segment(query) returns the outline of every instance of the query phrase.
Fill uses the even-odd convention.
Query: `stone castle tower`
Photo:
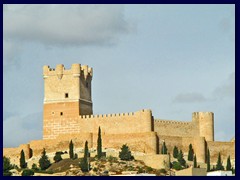
[[[75,117],[81,115],[90,115],[93,113],[92,106],[91,90],[92,72],[92,68],[90,68],[86,65],[82,66],[79,64],[73,64],[70,70],[65,70],[64,66],[61,64],[56,66],[56,69],[52,69],[47,66],[43,66],[44,88],[44,119],[54,116],[55,117]]]

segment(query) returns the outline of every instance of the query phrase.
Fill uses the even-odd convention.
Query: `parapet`
[[[63,75],[68,75],[79,76],[84,75],[85,79],[88,77],[92,77],[93,75],[93,69],[87,65],[76,64],[72,64],[71,69],[65,69],[64,65],[62,64],[58,64],[57,66],[56,64],[56,69],[52,68],[49,68],[51,67],[46,65],[44,66],[43,67],[43,74],[44,78],[48,77],[49,76],[55,76],[57,75],[60,79],[62,76]]]
[[[104,114],[90,115],[80,115],[81,120],[82,119],[85,119],[88,118],[86,119],[91,118],[99,118],[114,117],[118,117],[129,116],[133,116],[136,114],[134,112],[130,112],[128,113],[122,113],[108,114]]]
[[[89,115],[82,115],[78,116],[82,119],[95,118],[99,118],[114,117],[121,117],[130,116],[134,116],[138,114],[138,113],[147,114],[151,113],[151,110],[147,109],[145,109],[135,112],[120,113],[110,114],[105,114]]]
[[[191,124],[191,122],[182,121],[168,120],[156,119],[155,118],[154,123],[157,123],[162,124],[160,123],[167,124],[186,124],[184,125],[188,124]]]
[[[195,116],[208,115],[213,115],[215,113],[211,112],[193,112],[192,115]]]

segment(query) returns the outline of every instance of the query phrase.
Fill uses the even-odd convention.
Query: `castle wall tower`
[[[198,125],[198,135],[201,137],[205,137],[206,141],[214,141],[214,113],[210,112],[194,112],[192,115],[193,122],[197,124],[195,125]]]
[[[93,73],[92,68],[90,68],[86,65],[81,66],[80,64],[73,64],[69,70],[66,70],[62,64],[56,65],[56,69],[53,69],[48,66],[43,66],[44,90],[44,103],[43,114],[44,124],[46,124],[45,122],[50,120],[62,118],[68,118],[77,117],[80,115],[89,115],[93,114],[92,106],[91,89],[91,82]]]

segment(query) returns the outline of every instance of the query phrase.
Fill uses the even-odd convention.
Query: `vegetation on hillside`
[[[120,152],[119,153],[119,157],[122,161],[123,160],[129,161],[134,159],[134,158],[131,154],[131,152],[129,148],[125,143],[122,147]]]
[[[44,147],[41,158],[39,160],[39,168],[40,166],[41,170],[45,170],[49,167],[50,167],[51,164],[49,159],[47,155],[46,154],[45,148]]]

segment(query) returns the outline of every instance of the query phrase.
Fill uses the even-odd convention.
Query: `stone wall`
[[[206,176],[207,172],[206,173],[206,168],[193,168],[192,167],[178,171],[176,171],[175,175],[178,176]]]
[[[159,135],[170,136],[188,137],[192,137],[193,135],[193,130],[194,126],[193,126],[192,122],[183,122],[179,121],[165,120],[158,119],[154,120],[154,131],[158,133]]]
[[[207,146],[209,149],[211,157],[210,161],[212,165],[216,165],[218,157],[219,151],[221,155],[221,157],[223,161],[224,166],[226,166],[228,156],[230,155],[231,160],[234,160],[235,158],[235,141],[233,142],[222,142],[212,141],[208,141],[207,144]],[[234,163],[235,165],[235,160]]]
[[[77,133],[97,133],[100,125],[102,134],[114,134],[137,133],[143,133],[152,131],[152,122],[151,124],[152,119],[151,110],[142,110],[134,113],[111,114],[105,115],[86,115],[80,116],[76,118],[65,118],[64,116],[60,117],[53,117],[48,119],[44,119],[44,128],[43,126],[44,134],[44,139],[53,139],[62,134]]]

